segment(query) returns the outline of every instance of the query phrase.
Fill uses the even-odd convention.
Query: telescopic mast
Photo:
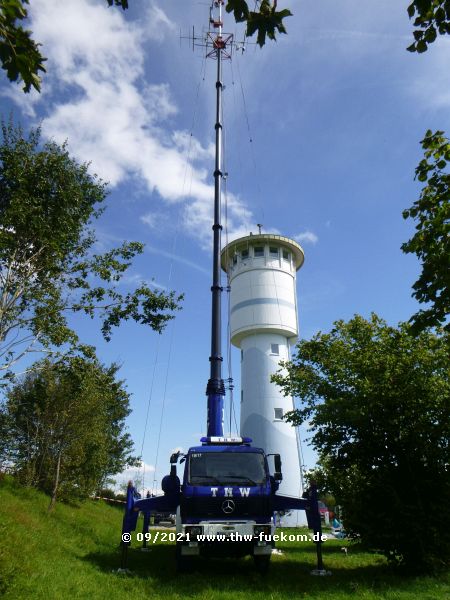
[[[210,368],[210,378],[207,385],[206,394],[208,399],[207,404],[207,436],[223,436],[223,421],[225,389],[222,374],[221,333],[221,296],[223,289],[221,285],[221,267],[220,262],[221,240],[221,190],[223,173],[222,168],[222,94],[223,90],[222,75],[222,68],[223,54],[227,55],[226,50],[227,42],[231,36],[224,40],[222,32],[222,20],[223,0],[214,0],[212,8],[210,22],[217,31],[212,38],[212,51],[207,55],[217,59],[216,97],[215,148],[214,193],[213,255],[213,280],[211,289],[212,297],[211,343]]]

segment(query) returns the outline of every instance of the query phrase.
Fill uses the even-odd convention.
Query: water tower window
[[[279,355],[279,344],[271,344],[271,354],[274,355]]]
[[[269,252],[271,257],[277,257],[278,259],[278,248],[276,247],[269,247]]]
[[[283,259],[288,260],[286,261],[290,261],[290,253],[288,251],[284,250],[283,251]]]
[[[244,352],[241,348],[241,362],[243,360],[244,354]]]
[[[241,391],[241,403],[243,403],[244,399],[244,393],[242,389]]]
[[[264,257],[264,247],[262,246],[255,246],[254,249],[254,257]]]
[[[249,250],[247,249],[241,251],[241,258],[243,259],[247,259],[249,256]]]
[[[283,409],[281,408],[274,408],[274,420],[281,421],[283,420]]]

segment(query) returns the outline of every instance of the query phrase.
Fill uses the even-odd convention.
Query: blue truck
[[[142,537],[144,548],[152,512],[170,512],[176,514],[175,554],[177,570],[181,572],[187,570],[193,557],[206,555],[234,557],[253,556],[256,569],[263,574],[268,570],[273,549],[277,512],[292,509],[304,509],[306,513],[309,527],[313,530],[318,556],[318,570],[323,570],[321,547],[322,532],[316,488],[312,486],[301,499],[278,495],[277,491],[282,477],[280,455],[267,456],[262,449],[253,447],[249,439],[237,437],[210,436],[201,439],[201,445],[190,448],[186,454],[176,453],[171,456],[171,472],[162,479],[163,496],[140,499],[134,487],[130,483],[127,493],[127,500],[122,532],[122,551],[122,568],[126,567],[127,552],[132,532],[136,529],[139,512],[144,513]],[[177,474],[177,462],[184,463],[182,483]],[[275,466],[272,474],[269,468],[269,462]]]

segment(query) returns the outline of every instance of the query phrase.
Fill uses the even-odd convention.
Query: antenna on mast
[[[234,40],[234,35],[229,33],[224,33],[222,30],[223,24],[221,7],[225,4],[224,0],[213,0],[209,9],[209,22],[207,31],[204,27],[202,34],[197,34],[193,25],[191,34],[183,35],[180,30],[180,41],[184,39],[192,43],[192,50],[194,51],[196,47],[206,48],[206,58],[215,58],[216,46],[217,43],[224,43],[222,57],[230,60],[233,50],[243,52],[244,54],[247,44],[255,45],[255,43],[247,42],[246,38],[238,42]],[[220,35],[221,40],[218,39]]]

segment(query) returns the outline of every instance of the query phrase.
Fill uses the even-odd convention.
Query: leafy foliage
[[[102,486],[109,476],[119,472],[128,464],[138,464],[132,455],[133,443],[125,428],[125,419],[130,413],[129,398],[122,381],[116,381],[118,366],[105,367],[95,359],[88,360],[81,357],[70,356],[53,363],[46,359],[36,364],[35,369],[9,390],[6,402],[1,412],[0,433],[4,440],[1,457],[23,484],[38,488],[54,496],[69,499],[86,497]]]
[[[128,9],[128,0],[107,0],[107,2],[109,6],[113,6],[113,5],[122,7],[123,11],[124,10]]]
[[[226,7],[226,11],[229,13],[233,12],[234,16],[236,22],[242,22],[248,20],[250,12],[247,2],[244,0],[228,0]]]
[[[227,12],[233,12],[236,22],[240,22],[247,21],[246,35],[250,38],[257,31],[257,42],[261,48],[265,43],[267,37],[272,40],[276,40],[276,30],[279,33],[287,33],[283,23],[283,19],[293,14],[287,9],[281,11],[277,11],[277,1],[275,0],[272,6],[269,0],[261,0],[258,11],[250,11],[246,0],[228,0],[226,7]]]
[[[28,93],[32,86],[40,92],[41,79],[39,75],[40,71],[45,72],[44,63],[46,59],[41,54],[39,49],[40,45],[33,40],[31,31],[23,29],[20,22],[27,18],[26,6],[30,0],[0,0],[0,60],[9,80],[14,81],[21,79],[25,84],[23,90]]]
[[[420,311],[412,317],[413,329],[417,331],[425,328],[444,324],[450,313],[450,173],[447,166],[450,161],[450,140],[444,136],[444,132],[428,130],[421,143],[424,150],[424,157],[416,169],[416,178],[420,181],[426,183],[418,200],[411,207],[403,212],[403,218],[412,218],[417,222],[415,235],[400,247],[406,253],[415,253],[422,262],[422,273],[413,286],[415,298],[422,303],[431,302],[431,307]],[[450,331],[450,323],[446,323],[445,328]]]
[[[125,294],[119,292],[117,286],[135,256],[143,251],[143,245],[136,242],[126,243],[103,254],[94,254],[91,249],[96,240],[90,225],[101,213],[106,193],[106,185],[89,174],[87,165],[81,165],[69,156],[66,147],[50,142],[40,147],[39,130],[33,131],[27,139],[20,128],[3,125],[3,142],[0,148],[0,370],[6,372],[29,352],[57,348],[78,347],[89,353],[89,348],[82,346],[75,331],[68,326],[67,315],[81,311],[92,317],[97,314],[102,320],[102,334],[109,341],[112,329],[128,318],[161,332],[182,297],[154,291],[144,283],[133,291]]]
[[[447,564],[450,558],[450,535],[442,520],[446,513],[446,499],[450,497],[449,457],[450,423],[449,334],[436,335],[426,331],[415,337],[406,323],[396,328],[390,327],[375,314],[368,321],[358,315],[348,322],[337,321],[329,334],[319,333],[309,341],[300,341],[293,362],[284,363],[285,371],[281,371],[272,378],[287,393],[301,398],[301,407],[287,415],[287,420],[295,425],[307,421],[310,425],[312,444],[319,454],[322,468],[314,473],[326,492],[331,492],[343,509],[344,524],[347,531],[360,534],[362,541],[372,548],[383,552],[389,559],[414,569],[426,569]]]
[[[427,51],[429,44],[433,43],[436,39],[438,34],[450,34],[450,4],[449,0],[414,0],[407,8],[410,19],[415,17],[414,26],[420,28],[413,31],[414,41],[407,49],[408,51],[422,53]]]

